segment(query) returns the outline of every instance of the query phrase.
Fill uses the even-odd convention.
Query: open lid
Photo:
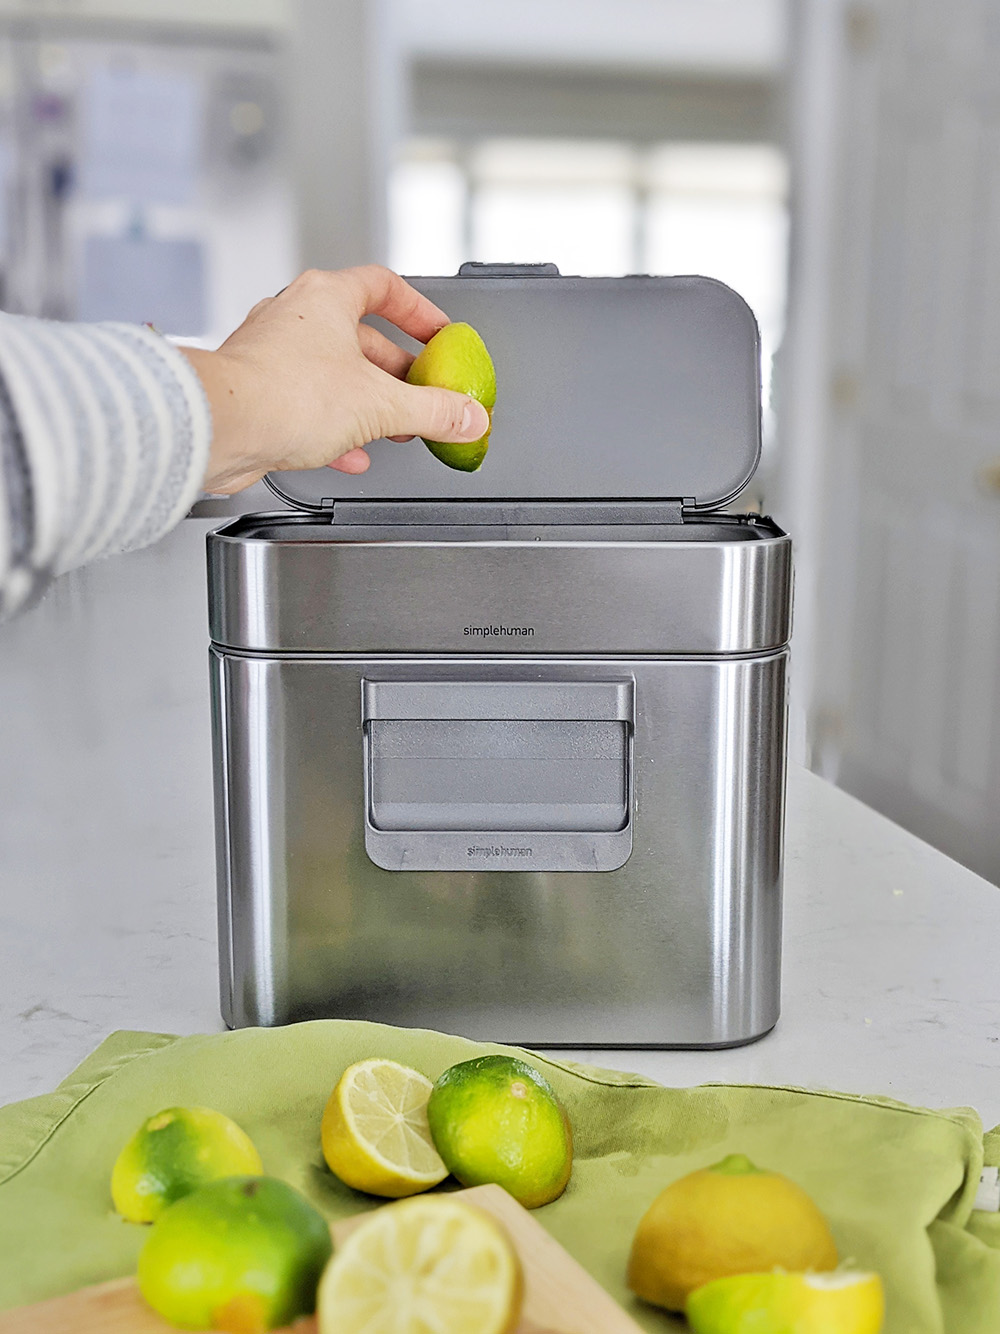
[[[369,448],[371,467],[358,477],[327,468],[268,474],[268,485],[296,509],[328,508],[335,500],[678,500],[695,509],[716,509],[738,495],[752,476],[760,454],[759,336],[754,316],[742,297],[718,281],[702,277],[562,278],[554,265],[465,265],[457,277],[407,279],[452,318],[470,323],[482,335],[496,366],[497,392],[489,450],[479,473],[462,473],[443,466],[418,440],[404,444],[378,439]],[[380,319],[370,321],[414,353],[420,345]]]

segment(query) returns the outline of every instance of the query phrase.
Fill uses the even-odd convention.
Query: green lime
[[[492,414],[496,399],[496,375],[491,357],[480,335],[468,323],[456,322],[447,325],[431,338],[410,366],[406,379],[411,384],[441,387],[471,396],[481,403],[490,415],[490,426],[479,440],[469,443],[440,442],[424,439],[426,446],[441,462],[454,469],[469,472],[478,470],[486,455],[492,423]]]
[[[167,1206],[209,1181],[239,1174],[257,1175],[263,1171],[260,1156],[249,1137],[233,1120],[218,1111],[200,1107],[170,1107],[147,1119],[123,1147],[112,1169],[111,1190],[116,1211],[132,1222],[152,1222]]]
[[[499,1054],[480,1057],[452,1066],[437,1080],[426,1109],[433,1141],[445,1165],[464,1186],[498,1183],[526,1208],[536,1208],[560,1196],[568,1183],[572,1166],[572,1135],[569,1120],[551,1085],[536,1069],[516,1058]]]
[[[273,1177],[232,1177],[207,1184],[165,1210],[152,1229],[138,1260],[138,1283],[144,1299],[166,1320],[183,1328],[230,1330],[245,1334],[261,1334],[314,1311],[319,1279],[333,1248],[327,1222],[303,1196],[286,1183]]]

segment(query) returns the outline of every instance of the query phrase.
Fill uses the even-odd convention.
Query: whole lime
[[[838,1262],[836,1246],[825,1217],[804,1190],[780,1173],[759,1169],[743,1154],[733,1154],[711,1167],[688,1174],[669,1185],[656,1197],[638,1224],[628,1263],[627,1282],[632,1291],[648,1302],[672,1310],[683,1311],[688,1294],[703,1285],[727,1276],[769,1271],[779,1267],[788,1271],[833,1270]]]
[[[228,1330],[246,1334],[261,1334],[314,1311],[319,1278],[333,1248],[327,1223],[308,1201],[288,1184],[275,1178],[243,1176],[211,1182],[167,1208],[154,1225],[138,1260],[138,1283],[144,1299],[166,1320],[183,1328]]]
[[[475,1058],[451,1067],[435,1082],[426,1113],[435,1147],[448,1168],[464,1186],[497,1183],[527,1208],[540,1207],[561,1195],[571,1176],[573,1150],[570,1121],[551,1085],[540,1072],[519,1058],[498,1054]]]
[[[442,442],[423,438],[427,448],[442,462],[453,469],[470,472],[478,470],[487,452],[497,391],[495,368],[485,344],[476,330],[465,322],[454,322],[445,326],[431,338],[410,366],[406,379],[411,384],[437,386],[471,396],[484,406],[490,416],[490,425],[484,435],[474,442]]]
[[[112,1168],[111,1191],[116,1211],[131,1222],[152,1222],[169,1206],[208,1181],[240,1174],[262,1174],[263,1168],[259,1153],[246,1133],[229,1117],[212,1109],[200,1107],[170,1107],[146,1119],[124,1146]]]

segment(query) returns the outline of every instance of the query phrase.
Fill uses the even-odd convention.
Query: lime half
[[[482,437],[471,443],[440,442],[424,438],[424,442],[433,455],[447,466],[460,471],[473,472],[479,469],[486,455],[492,426],[492,414],[496,400],[496,378],[494,364],[479,333],[467,323],[456,322],[447,325],[431,338],[409,368],[406,378],[410,384],[441,387],[473,397],[485,407],[490,416],[490,426]]]

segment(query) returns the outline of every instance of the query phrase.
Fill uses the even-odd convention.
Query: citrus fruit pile
[[[139,1289],[152,1308],[178,1327],[261,1334],[318,1311],[318,1334],[513,1334],[521,1315],[525,1282],[516,1250],[501,1223],[458,1197],[423,1194],[452,1175],[464,1186],[498,1183],[526,1208],[542,1207],[564,1192],[572,1172],[573,1144],[570,1120],[551,1085],[535,1067],[513,1055],[495,1054],[460,1062],[432,1081],[419,1071],[384,1058],[363,1059],[344,1070],[326,1104],[320,1127],[321,1148],[329,1168],[352,1189],[394,1200],[356,1224],[334,1252],[327,1222],[306,1198],[282,1180],[267,1176],[254,1143],[231,1118],[206,1107],[171,1107],[146,1119],[118,1154],[110,1179],[115,1207],[129,1221],[153,1223],[137,1264]],[[885,1294],[878,1274],[838,1268],[838,1250],[826,1219],[809,1196],[787,1176],[760,1168],[740,1153],[667,1184],[638,1222],[628,1260],[627,1285],[644,1302],[685,1315],[693,1334],[880,1334]]]
[[[228,1116],[207,1107],[170,1107],[146,1119],[122,1148],[111,1171],[111,1193],[116,1210],[130,1222],[154,1223],[138,1260],[138,1285],[146,1301],[168,1321],[183,1328],[230,1330],[245,1334],[261,1334],[313,1311],[318,1281],[332,1249],[328,1224],[306,1199],[284,1181],[264,1176],[261,1157],[247,1134]]]
[[[284,1181],[265,1175],[260,1155],[247,1134],[229,1117],[205,1107],[172,1107],[147,1118],[121,1150],[112,1170],[112,1196],[117,1212],[130,1221],[154,1224],[139,1257],[138,1284],[147,1302],[168,1321],[183,1328],[263,1334],[318,1309],[320,1334],[363,1334],[391,1328],[401,1334],[433,1329],[440,1334],[508,1334],[517,1326],[524,1289],[519,1259],[502,1226],[483,1212],[451,1197],[401,1200],[435,1186],[452,1173],[464,1185],[498,1182],[527,1207],[539,1207],[564,1191],[573,1165],[570,1120],[549,1083],[535,1068],[512,1056],[497,1055],[466,1061],[445,1071],[435,1084],[420,1072],[381,1057],[359,1061],[343,1072],[327,1103],[319,1130],[323,1152],[330,1167],[349,1187],[401,1201],[366,1219],[331,1258],[332,1244],[327,1221],[305,1198]]]

